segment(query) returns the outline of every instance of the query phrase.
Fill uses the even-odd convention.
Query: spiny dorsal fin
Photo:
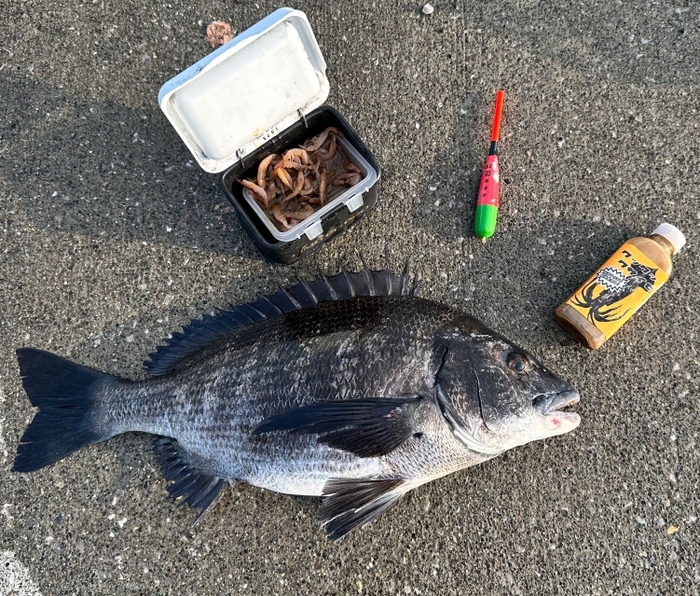
[[[166,345],[159,346],[144,365],[149,375],[158,376],[172,372],[182,363],[199,350],[215,341],[224,339],[244,327],[264,320],[278,318],[290,312],[313,306],[321,302],[344,300],[357,296],[417,296],[416,278],[411,284],[407,262],[402,274],[396,274],[387,269],[377,271],[366,269],[354,273],[344,270],[333,276],[323,276],[311,281],[301,281],[290,288],[280,288],[276,293],[264,297],[254,302],[242,304],[225,311],[219,311],[216,316],[206,315],[201,319],[193,321],[180,332],[174,333]]]

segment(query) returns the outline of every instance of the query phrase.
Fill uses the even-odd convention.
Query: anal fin
[[[364,526],[382,514],[401,498],[406,491],[400,488],[404,481],[400,478],[381,478],[377,479],[331,479],[327,481],[323,489],[324,499],[316,515],[323,525],[331,540],[337,540],[355,528]]]
[[[162,437],[154,440],[154,450],[160,461],[166,479],[176,481],[168,487],[168,491],[173,498],[181,498],[180,503],[187,503],[189,507],[201,509],[202,511],[195,523],[199,523],[215,506],[222,496],[229,481],[225,479],[202,472],[198,470],[192,456],[178,444],[177,440],[169,437]]]

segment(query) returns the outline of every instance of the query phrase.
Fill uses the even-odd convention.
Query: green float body
[[[487,205],[483,204],[476,207],[474,226],[474,230],[476,235],[484,239],[489,238],[495,233],[496,225],[497,221],[498,207],[491,205]]]

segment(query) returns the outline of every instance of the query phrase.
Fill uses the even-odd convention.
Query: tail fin
[[[23,348],[16,351],[24,388],[31,403],[40,409],[21,438],[13,468],[16,472],[30,472],[52,464],[82,448],[110,437],[93,419],[93,407],[96,391],[114,376],[92,370],[51,353],[31,348]]]

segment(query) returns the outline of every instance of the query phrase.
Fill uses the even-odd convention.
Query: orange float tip
[[[503,104],[504,96],[504,90],[498,90],[496,98],[496,102],[491,138],[491,142],[497,142],[499,139],[500,127]]]

